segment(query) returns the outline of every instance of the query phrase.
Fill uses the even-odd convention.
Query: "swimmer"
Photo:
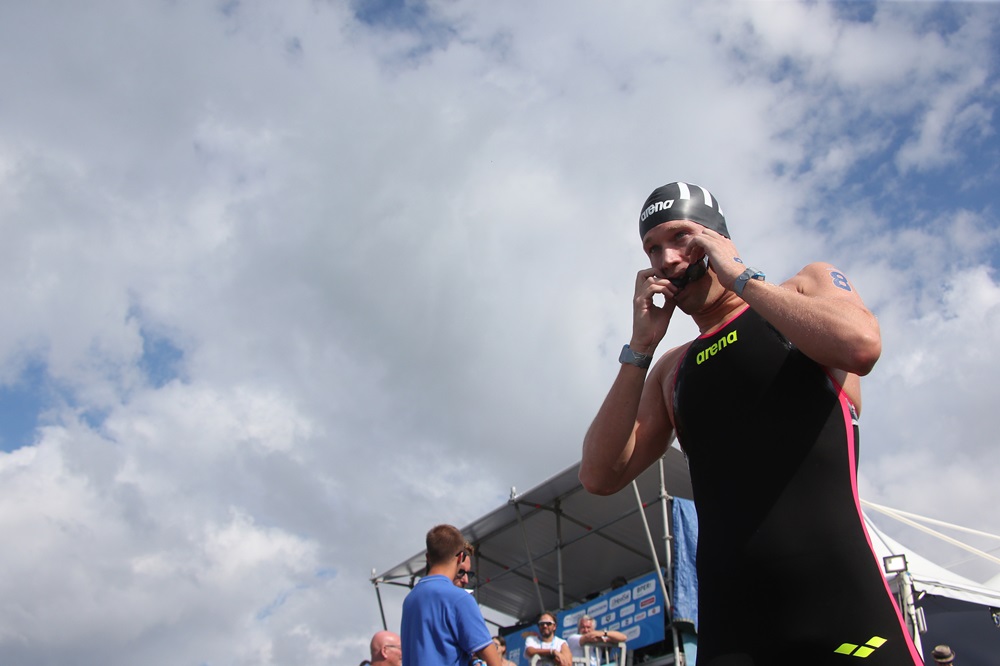
[[[881,354],[880,326],[843,272],[828,263],[811,263],[783,283],[768,282],[764,271],[751,267],[733,243],[719,201],[705,187],[677,181],[654,190],[641,209],[638,229],[650,266],[637,272],[633,301],[632,336],[619,357],[620,369],[584,440],[579,478],[589,492],[608,495],[623,488],[661,457],[675,436],[687,456],[699,521],[697,568],[699,577],[698,666],[759,666],[779,664],[852,664],[852,657],[865,657],[864,666],[922,664],[868,541],[857,494],[858,416],[861,410],[860,377],[870,372]],[[701,332],[697,339],[668,349],[653,366],[652,360],[674,316],[691,316]]]

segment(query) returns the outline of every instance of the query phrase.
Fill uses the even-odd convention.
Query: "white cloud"
[[[919,514],[1000,533],[990,507],[996,499],[991,480],[1000,468],[1000,460],[992,444],[996,432],[988,417],[1000,398],[994,379],[1000,371],[1000,362],[993,351],[1000,342],[1000,286],[991,272],[981,267],[942,276],[933,307],[919,306],[923,313],[914,316],[905,303],[886,306],[881,317],[885,348],[892,351],[880,363],[866,385],[862,470],[872,501],[886,503]],[[986,579],[997,572],[973,563],[963,573],[977,579]],[[951,558],[955,554],[943,549],[939,550]]]

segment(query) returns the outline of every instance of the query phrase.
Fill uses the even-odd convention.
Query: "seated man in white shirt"
[[[572,666],[572,655],[567,643],[564,639],[555,635],[556,623],[556,617],[554,613],[544,612],[538,618],[539,635],[526,637],[524,654],[530,660],[533,656],[538,655],[543,663],[559,666]]]
[[[621,632],[604,630],[600,631],[595,630],[595,620],[588,615],[583,615],[578,622],[577,632],[566,637],[566,641],[570,648],[573,658],[582,663],[585,658],[584,645],[589,644],[616,644],[627,640],[625,634]],[[592,654],[592,663],[597,664],[596,656]]]

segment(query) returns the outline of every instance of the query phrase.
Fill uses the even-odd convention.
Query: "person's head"
[[[583,615],[578,622],[578,634],[585,634],[595,630],[595,622],[593,618],[588,615]]]
[[[704,252],[691,246],[689,237],[705,228],[711,229],[729,238],[728,228],[718,200],[704,187],[681,182],[673,182],[658,188],[651,193],[644,204],[639,217],[639,230],[644,250],[649,258],[652,267],[677,286],[683,288],[689,283],[701,279],[706,273],[706,264]]]
[[[460,561],[453,581],[456,586],[464,589],[472,583],[472,579],[475,577],[475,573],[472,569],[472,554],[474,551],[471,544],[466,543],[466,557]]]
[[[498,635],[491,638],[501,658],[505,656],[506,650],[506,639],[502,636]]]
[[[547,640],[551,639],[555,632],[556,626],[556,614],[547,611],[540,614],[537,624],[538,624],[540,634],[543,639]]]
[[[955,655],[952,649],[947,645],[938,645],[932,650],[931,654],[936,664],[946,664],[948,665],[953,664]]]
[[[380,631],[375,634],[372,639],[370,645],[371,664],[374,666],[378,664],[384,664],[388,666],[400,666],[402,662],[401,639],[397,634],[389,631]]]
[[[673,182],[656,189],[649,195],[640,213],[639,222],[640,238],[645,238],[648,231],[661,224],[673,220],[690,220],[730,238],[725,218],[718,200],[704,187],[682,182]]]
[[[455,525],[438,525],[427,531],[427,564],[432,567],[448,563],[452,560],[456,560],[460,563],[469,560],[468,544],[462,534]]]

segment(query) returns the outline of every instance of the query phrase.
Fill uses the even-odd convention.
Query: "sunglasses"
[[[540,626],[553,626],[556,624],[553,622],[547,621],[538,622],[539,627]]]
[[[458,578],[468,577],[471,581],[471,579],[476,577],[475,571],[471,570],[459,570],[456,575],[457,579]]]

